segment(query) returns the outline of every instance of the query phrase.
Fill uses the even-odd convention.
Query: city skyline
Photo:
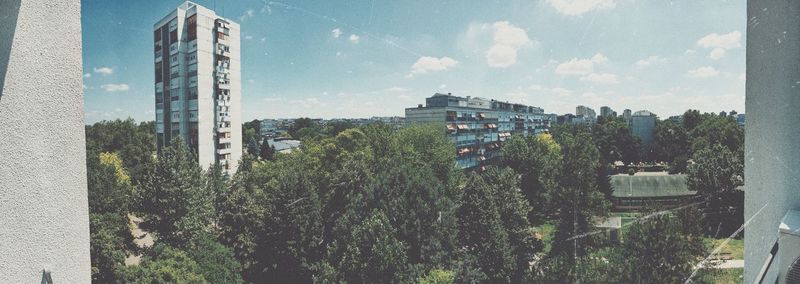
[[[606,0],[602,1],[542,1],[531,3],[516,1],[506,4],[476,2],[458,6],[446,3],[384,3],[363,1],[344,6],[337,2],[310,2],[299,4],[257,1],[216,4],[222,15],[239,22],[242,29],[242,121],[265,118],[309,117],[332,118],[386,116],[402,116],[405,108],[415,106],[436,92],[490,98],[542,107],[548,113],[573,113],[578,104],[598,109],[605,104],[618,111],[647,109],[665,118],[691,108],[709,112],[736,110],[744,114],[744,70],[745,4],[734,1],[651,3]],[[85,113],[87,123],[110,119],[131,117],[137,120],[153,120],[154,113],[151,68],[142,58],[148,58],[152,36],[148,29],[168,10],[184,1],[120,3],[83,1]],[[214,9],[215,1],[194,1]]]

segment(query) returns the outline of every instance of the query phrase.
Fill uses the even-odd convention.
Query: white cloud
[[[251,40],[254,38],[250,35],[248,35],[244,37],[246,41],[247,40]]]
[[[266,41],[266,37],[263,37],[259,40],[263,43]]]
[[[396,86],[385,89],[384,91],[389,92],[406,92],[409,90],[407,89],[402,87]]]
[[[105,75],[109,75],[113,73],[113,69],[109,67],[102,67],[98,68],[96,66],[93,70],[95,74],[96,73],[101,74],[105,76]]]
[[[268,98],[264,98],[263,101],[270,102],[274,102],[281,101],[284,99],[280,97],[266,97]]]
[[[572,16],[579,16],[587,12],[594,10],[598,10],[609,9],[614,8],[616,4],[614,0],[547,0],[548,5],[549,4],[559,12],[562,14]]]
[[[707,78],[716,76],[720,73],[718,71],[712,67],[708,66],[704,66],[706,67],[700,67],[696,69],[690,70],[688,71],[687,76],[695,78]]]
[[[618,80],[617,75],[608,73],[596,74],[598,73],[592,73],[587,75],[580,78],[581,81],[586,81],[595,83],[606,84],[614,84],[618,83]]]
[[[105,84],[100,86],[101,88],[107,92],[121,92],[128,91],[130,87],[126,84]]]
[[[686,55],[688,55],[696,53],[696,51],[692,49],[688,49],[683,53]]]
[[[331,31],[332,35],[334,38],[338,38],[340,37],[342,33],[340,29],[338,28],[336,28]]]
[[[494,37],[494,44],[488,51],[486,55],[489,67],[507,67],[516,63],[518,50],[523,47],[532,45],[532,42],[525,31],[522,29],[513,25],[506,21],[502,21],[493,23]]]
[[[247,9],[242,16],[239,17],[240,21],[244,21],[248,19],[253,17],[255,13],[256,12],[252,9]]]
[[[91,77],[91,73],[85,73],[84,76],[86,78],[90,78]]]
[[[608,62],[608,58],[602,54],[600,53],[596,53],[591,59],[592,62],[597,63],[603,63]]]
[[[653,65],[659,64],[666,63],[666,59],[662,57],[658,56],[650,56],[646,58],[639,60],[636,62],[636,66],[641,68],[646,67]]]
[[[721,48],[726,49],[737,48],[741,46],[741,33],[738,31],[734,31],[729,33],[721,35],[714,33],[705,36],[697,41],[697,45],[706,48]]]
[[[716,60],[720,59],[725,56],[726,52],[726,50],[722,48],[717,47],[712,50],[709,55],[709,58]]]
[[[327,105],[319,100],[319,99],[314,97],[310,97],[310,98],[301,99],[289,100],[288,103],[291,104],[300,106],[304,108],[319,107],[323,107]]]
[[[358,43],[360,41],[360,37],[359,36],[355,34],[351,34],[349,38],[350,41],[354,43]]]
[[[586,75],[592,73],[594,69],[594,64],[598,62],[598,64],[607,62],[608,58],[600,53],[598,53],[589,59],[583,59],[573,58],[566,62],[562,63],[557,66],[555,70],[556,74],[563,75]]]
[[[416,61],[411,67],[412,71],[410,72],[413,74],[424,74],[430,71],[442,71],[455,66],[459,63],[455,60],[449,57],[435,58],[436,57],[423,56]]]

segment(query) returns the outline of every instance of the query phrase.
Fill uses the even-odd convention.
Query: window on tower
[[[191,16],[187,19],[188,27],[188,41],[196,40],[197,36],[197,22],[196,24],[197,19],[197,15],[196,14]]]

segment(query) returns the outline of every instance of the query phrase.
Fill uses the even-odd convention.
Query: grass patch
[[[744,268],[736,268],[734,269],[720,269],[704,270],[700,271],[697,280],[698,283],[730,284],[737,283],[743,283],[743,276]]]
[[[744,239],[731,239],[719,252],[726,252],[731,253],[732,259],[744,259]],[[709,253],[722,244],[726,239],[722,239],[704,238],[704,244],[706,248]]]
[[[552,246],[553,236],[555,229],[555,225],[551,223],[546,223],[542,225],[535,227],[534,231],[542,235],[543,253],[549,253]]]

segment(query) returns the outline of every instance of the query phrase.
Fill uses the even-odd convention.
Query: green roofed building
[[[611,184],[613,190],[612,197],[615,211],[633,211],[642,209],[646,207],[654,207],[669,208],[676,207],[689,202],[696,196],[696,191],[689,191],[686,182],[687,176],[682,174],[677,175],[657,174],[647,174],[643,175],[616,175],[610,176]]]

